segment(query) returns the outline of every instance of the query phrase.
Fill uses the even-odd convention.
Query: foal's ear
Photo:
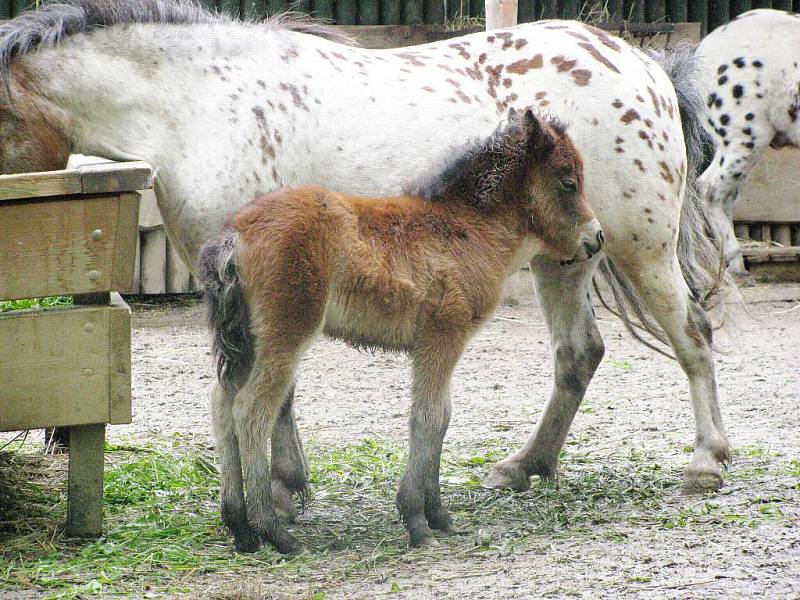
[[[546,158],[553,150],[556,144],[555,139],[549,127],[543,124],[536,116],[531,109],[527,109],[523,117],[523,127],[526,135],[529,155],[533,158],[539,160]]]

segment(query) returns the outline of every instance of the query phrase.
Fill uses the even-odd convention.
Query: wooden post
[[[66,528],[67,535],[77,537],[89,537],[101,535],[102,531],[103,469],[105,424],[93,424],[70,427],[70,443],[68,485],[68,512]]]
[[[401,3],[396,0],[381,0],[381,12],[383,19],[383,23],[387,25],[394,25],[402,23],[402,8]]]
[[[316,0],[314,3],[314,16],[325,19],[334,19],[334,5],[333,0]]]
[[[775,241],[783,246],[791,246],[791,226],[788,224],[777,224],[772,226],[773,239]]]
[[[730,17],[732,18],[750,10],[751,8],[751,0],[731,0],[730,5]]]
[[[487,31],[495,29],[511,27],[517,24],[518,10],[518,4],[517,0],[485,0],[486,26]]]

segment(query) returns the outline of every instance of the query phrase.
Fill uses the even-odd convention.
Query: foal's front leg
[[[463,347],[462,343],[443,336],[413,354],[413,364],[412,403],[409,421],[410,436],[408,466],[397,493],[397,507],[409,533],[411,546],[438,545],[430,528],[446,531],[453,525],[449,513],[441,500],[439,478],[442,444],[449,422],[451,411],[449,388],[451,375]]]

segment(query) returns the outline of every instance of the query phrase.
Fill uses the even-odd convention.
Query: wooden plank
[[[558,17],[558,9],[556,0],[541,0],[541,19],[553,19]]]
[[[779,150],[769,148],[754,168],[744,185],[735,209],[734,221],[777,223],[800,223],[800,179],[797,175],[800,171],[800,149],[786,148]]]
[[[517,24],[517,4],[516,0],[486,0],[485,4],[486,14],[486,31],[502,28],[507,28],[512,27]]]
[[[129,307],[118,294],[114,293],[110,295],[112,305],[121,309],[113,311],[109,314],[109,409],[108,424],[126,424],[132,422],[131,383],[131,315]]]
[[[335,8],[336,22],[343,25],[356,25],[358,17],[357,2],[354,0],[336,0]]]
[[[402,23],[402,4],[396,0],[381,0],[380,7],[381,8],[382,22],[387,25],[396,25]]]
[[[0,204],[0,299],[12,299],[62,294],[89,293],[112,290],[115,281],[114,264],[115,255],[132,256],[135,251],[135,239],[128,231],[120,241],[116,239],[120,201],[119,196],[90,196],[81,199],[58,197],[39,200],[19,200]],[[132,265],[120,262],[119,267],[124,268],[122,275],[128,278]],[[130,205],[127,214],[130,223]],[[120,242],[127,247],[118,247]]]
[[[703,28],[705,32],[707,30],[706,25],[708,18],[708,11],[707,0],[688,0],[688,20],[692,22],[700,22],[704,24]]]
[[[12,16],[12,11],[11,0],[0,0],[0,19],[10,19]]]
[[[130,293],[135,294],[140,294],[140,283],[141,271],[140,267],[141,263],[141,240],[142,234],[137,231],[136,246],[135,263],[133,280]]]
[[[645,18],[647,22],[660,22],[666,20],[666,3],[662,0],[660,1],[654,1],[646,2]]]
[[[68,510],[66,531],[67,535],[77,537],[88,537],[99,536],[102,532],[103,469],[104,455],[105,425],[101,424],[70,427],[70,443],[68,485]]]
[[[749,239],[749,229],[746,224],[738,223],[734,223],[734,232],[737,239]]]
[[[142,232],[142,238],[140,272],[140,294],[162,294],[166,292],[166,236],[163,228]]]
[[[0,201],[28,198],[73,195],[84,193],[91,194],[138,190],[152,187],[153,170],[147,163],[134,161],[123,163],[107,162],[85,165],[74,169],[66,170],[8,175],[0,175]]]
[[[608,0],[607,4],[610,16],[612,20],[624,20],[627,16],[624,9],[625,0]]]
[[[772,8],[778,10],[792,11],[792,0],[772,0]]]
[[[772,8],[772,1],[770,0],[752,0],[752,7],[753,9],[762,8]]]
[[[143,190],[141,194],[139,217],[139,230],[145,230],[164,226],[163,218],[158,207],[156,195],[154,190]]]
[[[787,246],[783,247],[777,246],[760,246],[756,247],[742,247],[742,255],[749,261],[754,263],[759,262],[785,262],[800,261],[800,247],[794,246]]]
[[[335,15],[334,12],[334,4],[333,0],[314,0],[313,9],[314,17],[325,19],[333,19]]]
[[[115,294],[110,306],[83,306],[60,309],[15,311],[0,315],[0,340],[14,340],[13,344],[0,344],[0,431],[16,430],[106,422],[110,420],[110,393],[113,377],[119,377],[121,349],[126,342],[112,339],[112,330],[118,332],[130,318],[129,307]],[[115,413],[119,414],[126,399],[117,392]],[[114,389],[121,390],[118,379]]]
[[[138,219],[140,195],[135,192],[119,193],[117,228],[115,238],[111,288],[113,290],[126,293],[132,291],[136,266],[136,256],[138,241]]]
[[[365,25],[375,25],[380,23],[380,17],[379,10],[380,6],[377,1],[369,0],[363,0],[358,3],[358,23]]]

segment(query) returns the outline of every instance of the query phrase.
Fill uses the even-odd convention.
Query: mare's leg
[[[247,505],[248,521],[261,538],[274,544],[280,553],[294,552],[299,549],[299,544],[278,521],[273,500],[270,474],[269,443],[274,425],[282,408],[286,403],[293,384],[294,373],[300,357],[299,348],[284,339],[271,339],[260,336],[253,368],[247,382],[235,399],[233,413],[247,493]]]
[[[748,122],[743,115],[734,118],[742,123],[726,130],[726,137],[718,137],[716,150],[712,161],[698,180],[698,187],[704,193],[710,208],[710,218],[722,245],[725,260],[731,272],[736,275],[746,275],[743,258],[733,228],[733,215],[740,189],[748,175],[759,160],[775,134],[775,130],[767,120],[766,114],[757,114]]]
[[[272,461],[271,482],[273,498],[277,514],[280,518],[289,522],[294,522],[297,514],[294,498],[295,493],[299,494],[304,500],[307,495],[308,489],[308,467],[293,412],[294,389],[293,385],[274,425],[271,442],[271,457]]]
[[[414,352],[413,363],[412,403],[409,421],[410,440],[408,465],[397,494],[397,507],[409,533],[411,546],[436,545],[431,529],[449,530],[451,519],[441,500],[439,478],[442,444],[449,422],[451,411],[449,387],[451,375],[463,348],[463,342],[444,336],[437,336],[436,341],[432,340]]]
[[[221,467],[221,512],[223,520],[234,536],[234,545],[238,552],[253,552],[259,549],[258,538],[247,519],[238,441],[235,431],[233,412],[233,405],[237,390],[226,388],[217,382],[212,393],[212,419],[217,451]]]
[[[731,451],[724,429],[718,401],[718,396],[712,352],[712,328],[704,311],[693,298],[683,278],[677,257],[674,252],[652,255],[649,264],[627,265],[622,261],[617,263],[636,288],[648,309],[667,335],[680,365],[688,377],[695,422],[695,442],[694,451],[685,473],[687,489],[702,490],[719,488],[723,482],[723,475],[719,463],[726,464],[731,460]]]
[[[596,260],[564,268],[546,259],[537,259],[531,265],[538,299],[551,335],[551,345],[554,357],[555,383],[549,399],[534,431],[523,447],[511,456],[495,464],[485,485],[523,491],[530,487],[530,475],[537,474],[546,479],[553,478],[556,473],[559,454],[586,389],[604,354],[604,346],[595,322],[594,313],[588,295],[592,273],[596,264]]]

